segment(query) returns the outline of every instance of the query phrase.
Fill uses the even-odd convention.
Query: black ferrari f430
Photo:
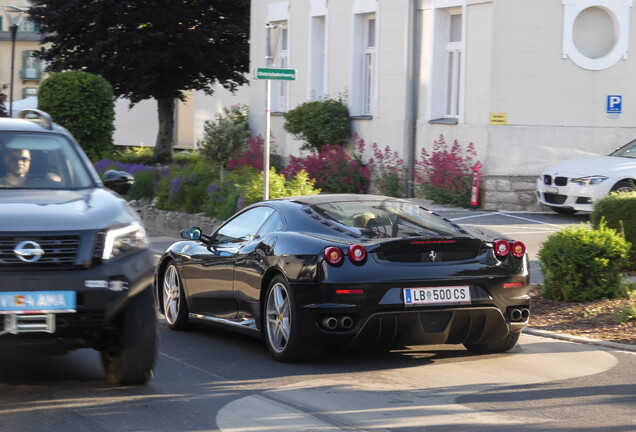
[[[215,324],[264,337],[270,352],[278,361],[297,361],[317,358],[325,347],[385,347],[430,344],[462,344],[472,352],[500,352],[511,350],[529,319],[529,264],[524,244],[491,231],[459,226],[409,200],[370,195],[316,195],[264,201],[245,208],[208,235],[195,227],[181,231],[184,239],[171,245],[160,258],[155,274],[158,300],[168,326],[175,330],[185,329],[191,321]]]

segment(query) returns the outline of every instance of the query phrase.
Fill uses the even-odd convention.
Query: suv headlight
[[[106,233],[102,258],[104,260],[109,260],[119,255],[147,247],[148,243],[144,228],[139,223],[133,223],[133,224],[126,226],[109,230]]]
[[[569,181],[576,184],[582,186],[597,185],[603,182],[609,178],[605,176],[595,175],[594,176],[590,176],[578,178],[574,178]]]

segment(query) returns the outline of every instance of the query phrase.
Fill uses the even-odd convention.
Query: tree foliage
[[[77,140],[91,160],[96,161],[111,152],[113,147],[112,135],[114,130],[114,99],[112,87],[105,79],[100,76],[81,71],[70,71],[61,73],[53,73],[41,84],[38,94],[38,107],[52,116],[53,120],[67,128]]]
[[[157,99],[159,110],[159,132],[155,155],[159,159],[171,159],[174,99],[185,100],[185,91],[200,90],[212,95],[216,83],[232,91],[248,81],[244,75],[249,65],[249,0],[33,0],[29,14],[32,21],[38,23],[43,33],[41,57],[47,61],[51,71],[84,70],[101,75],[111,83],[116,96],[128,98],[132,104],[151,98]]]

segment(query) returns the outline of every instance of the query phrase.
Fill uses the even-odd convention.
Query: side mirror
[[[185,229],[180,232],[181,237],[188,240],[201,240],[202,236],[202,231],[200,228],[196,227],[192,227],[192,228]]]
[[[131,174],[123,171],[113,170],[108,170],[103,174],[102,178],[105,186],[110,189],[122,195],[126,195],[129,191],[131,187],[134,183],[134,176]]]

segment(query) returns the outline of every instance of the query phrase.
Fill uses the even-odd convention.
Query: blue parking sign
[[[621,114],[622,112],[622,96],[620,95],[608,95],[607,98],[607,113],[610,114]]]

